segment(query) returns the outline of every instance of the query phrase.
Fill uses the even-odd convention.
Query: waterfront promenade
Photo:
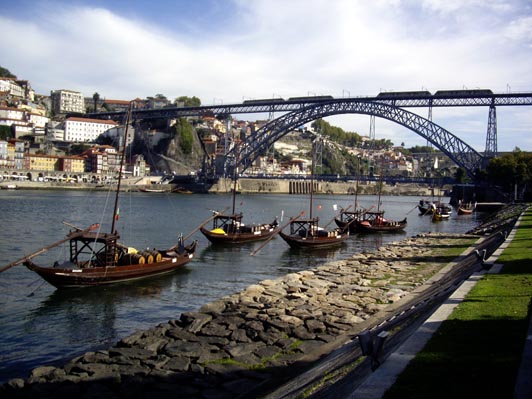
[[[532,320],[531,313],[532,307],[532,279],[530,243],[532,239],[532,209],[528,208],[521,216],[508,236],[495,252],[484,261],[484,268],[473,275],[459,287],[409,339],[390,355],[384,364],[366,379],[363,384],[346,397],[350,398],[379,399],[441,397],[467,398],[471,397],[527,399],[532,397]]]
[[[104,395],[108,397],[161,397],[179,391],[183,397],[214,398],[259,397],[289,379],[297,379],[298,372],[314,364],[319,365],[323,356],[353,340],[365,328],[379,322],[385,313],[389,316],[391,309],[421,292],[423,287],[433,285],[433,276],[466,248],[469,254],[483,242],[470,235],[428,234],[406,239],[386,246],[373,253],[354,254],[350,259],[332,262],[314,269],[289,274],[280,279],[264,281],[235,294],[206,305],[197,312],[186,312],[176,319],[123,339],[112,348],[85,354],[60,367],[38,367],[27,380],[17,379],[10,381],[0,393],[8,397],[54,397]]]
[[[244,194],[310,194],[310,180],[305,180],[247,178],[237,180],[237,192]],[[34,190],[91,190],[106,191],[117,186],[106,184],[61,182],[16,181],[4,180],[0,182],[0,189],[7,189],[9,185],[21,190],[29,189]],[[124,179],[121,184],[121,191],[132,192],[142,191],[144,189],[161,190],[168,193],[183,193],[187,190],[180,190],[176,184],[157,184],[161,177],[154,177],[134,178]],[[382,195],[408,195],[426,197],[436,197],[445,195],[444,188],[432,188],[427,185],[406,183],[392,186],[384,185],[382,189]],[[355,193],[356,182],[337,182],[315,181],[315,194],[343,195]],[[209,193],[219,194],[232,192],[234,185],[232,180],[227,178],[220,178],[217,183],[208,189]],[[374,195],[378,194],[378,184],[374,182],[359,183],[359,194],[365,194]]]

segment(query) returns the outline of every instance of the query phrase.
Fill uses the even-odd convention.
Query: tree
[[[7,69],[0,66],[0,77],[15,78],[15,79],[18,78],[14,75]]]
[[[197,107],[201,106],[201,101],[198,97],[194,96],[192,97],[184,96],[180,96],[174,100],[174,104],[177,105],[182,103],[184,107]]]
[[[430,153],[435,152],[435,149],[429,146],[419,146],[415,145],[417,146],[412,147],[409,149],[411,153]]]
[[[327,122],[322,119],[317,119],[310,125],[321,134],[328,137],[331,141],[348,146],[353,147],[359,146],[362,142],[361,136],[354,132],[346,132],[342,129],[331,125]]]
[[[515,186],[525,187],[531,187],[532,183],[532,153],[528,152],[516,151],[515,152],[491,159],[486,169],[486,178],[489,183],[500,186],[508,192],[512,192]]]
[[[176,123],[175,128],[176,136],[179,136],[180,140],[180,147],[184,154],[189,154],[192,152],[192,148],[194,137],[194,130],[191,124],[184,118],[179,118],[178,122]]]
[[[467,174],[465,169],[461,167],[456,169],[455,178],[457,182],[458,183],[463,183],[467,181]]]

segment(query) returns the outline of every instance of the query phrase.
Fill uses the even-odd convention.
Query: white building
[[[56,90],[51,92],[52,106],[52,110],[55,114],[76,113],[85,113],[85,102],[84,97],[82,93],[69,90]]]
[[[0,118],[2,122],[0,124],[9,126],[14,122],[19,122],[23,120],[24,118],[25,111],[22,109],[7,107],[0,107]]]
[[[25,98],[25,89],[18,84],[14,78],[0,78],[0,92],[4,92],[14,97]]]
[[[72,117],[65,120],[64,133],[64,141],[71,142],[92,142],[100,135],[108,130],[117,126],[118,124],[113,121],[94,119],[81,118],[77,117]]]
[[[0,125],[9,126],[11,127],[15,134],[15,138],[18,138],[22,136],[34,134],[36,129],[43,131],[49,120],[47,117],[33,112],[33,108],[26,109],[20,108],[0,107]]]

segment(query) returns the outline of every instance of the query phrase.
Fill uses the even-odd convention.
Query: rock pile
[[[443,255],[446,246],[466,245],[472,241],[471,236],[426,234],[393,243],[374,252],[357,254],[346,260],[332,262],[314,269],[290,274],[275,280],[265,280],[242,291],[205,305],[199,311],[183,313],[179,318],[124,338],[112,348],[84,354],[60,368],[44,366],[34,369],[27,380],[13,379],[0,388],[0,395],[12,397],[107,397],[150,398],[179,393],[178,397],[195,398],[224,398],[245,397],[247,392],[262,383],[271,383],[281,376],[289,374],[299,362],[312,360],[342,344],[361,329],[356,326],[369,319],[377,312],[402,298],[446,265],[449,259]]]

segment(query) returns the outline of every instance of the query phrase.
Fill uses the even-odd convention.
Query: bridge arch
[[[266,148],[295,128],[317,119],[329,116],[348,113],[374,115],[399,124],[411,130],[426,139],[450,158],[459,166],[464,168],[469,176],[473,177],[476,171],[483,166],[484,157],[466,143],[442,127],[416,114],[398,107],[379,102],[368,102],[364,101],[356,102],[344,102],[333,101],[309,105],[288,113],[268,123],[256,131],[254,135],[247,138],[243,143],[240,149],[238,165],[243,172],[259,155],[261,149]]]

